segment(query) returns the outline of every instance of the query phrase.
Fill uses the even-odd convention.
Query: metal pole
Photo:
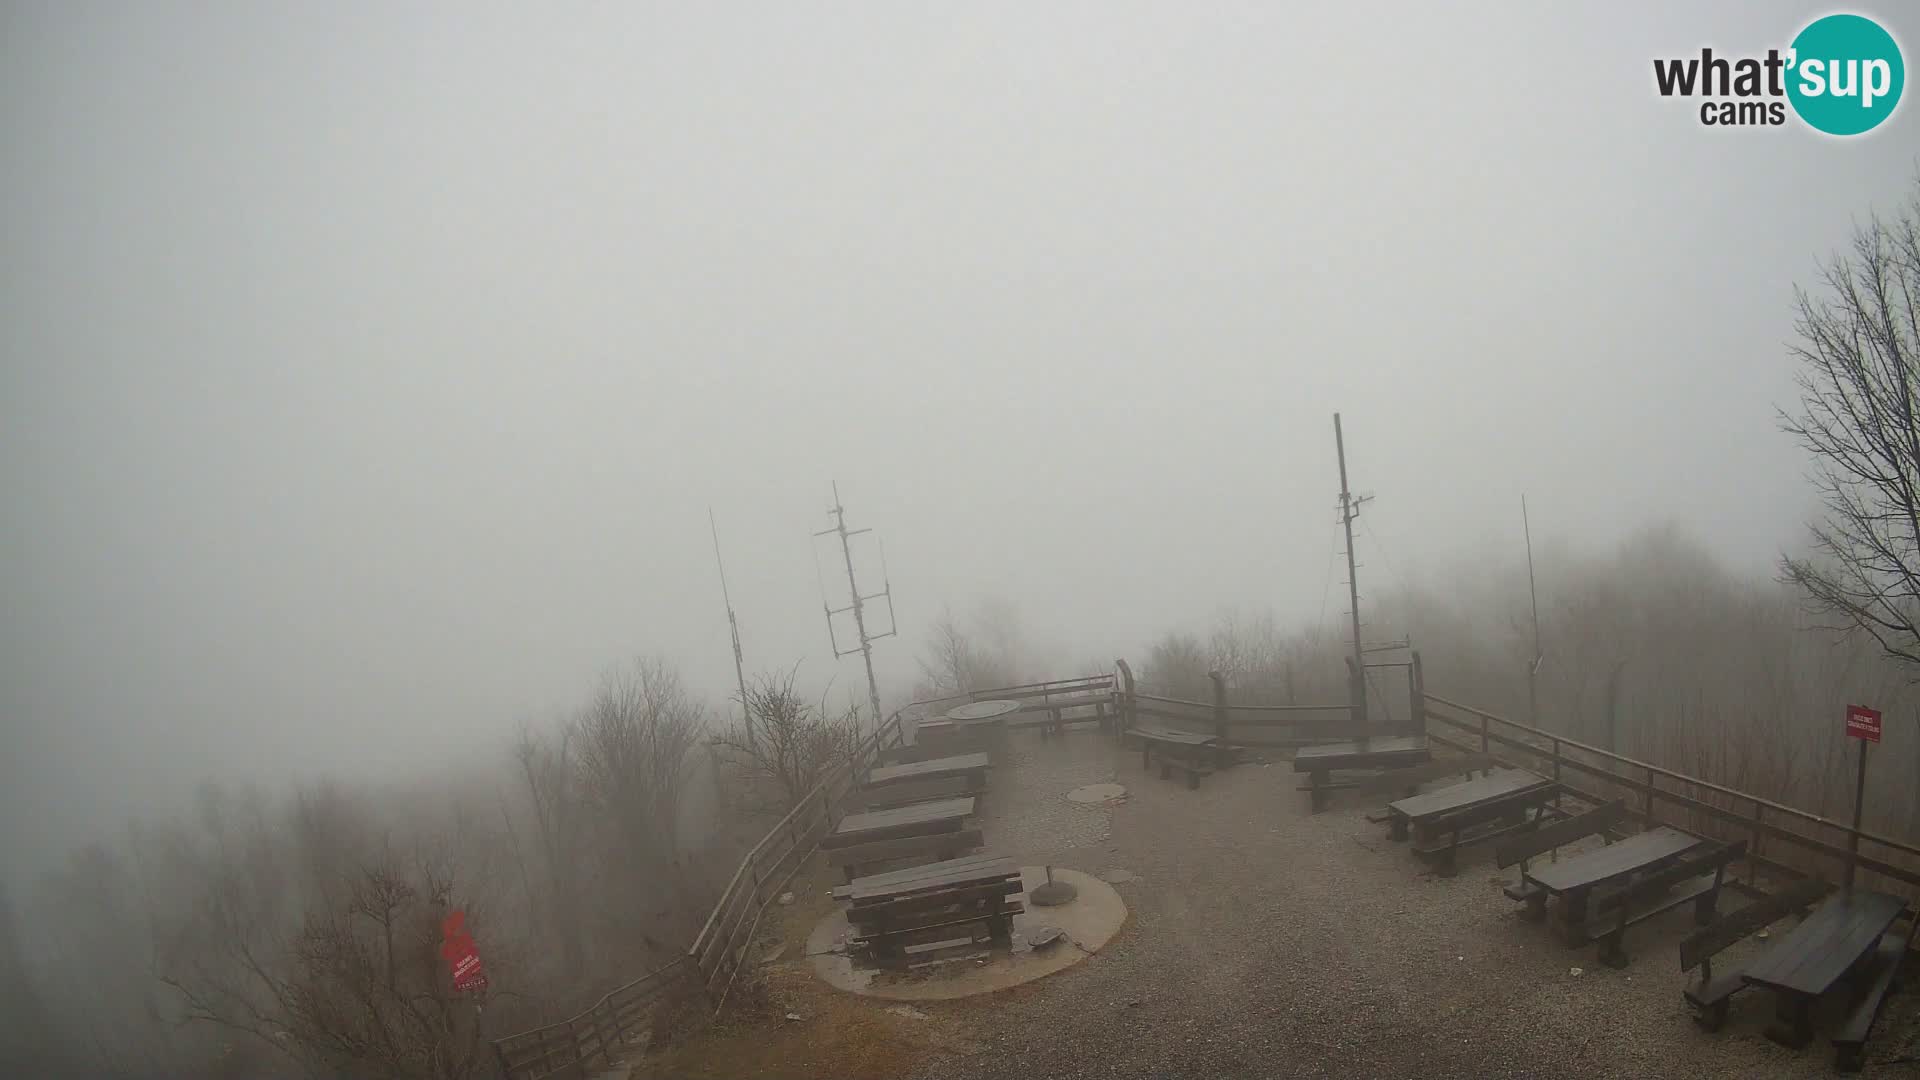
[[[1537,702],[1537,672],[1542,660],[1533,554],[1531,546],[1530,523],[1524,493],[1522,497],[1523,529],[1525,534],[1533,635],[1533,654],[1528,667],[1529,723],[1536,728],[1540,726]]]
[[[1849,856],[1844,883],[1847,890],[1852,890],[1856,873],[1860,832],[1862,826],[1868,747],[1868,740],[1859,739],[1858,772],[1856,782],[1856,795],[1852,826],[1849,836]]]
[[[717,536],[717,527],[711,507],[709,507],[710,527],[729,625],[742,711],[742,722],[750,748],[757,752],[757,738],[748,702],[748,697],[744,679],[743,654],[735,613],[732,608]]]
[[[1341,487],[1340,495],[1342,523],[1345,535],[1347,561],[1349,572],[1353,659],[1354,668],[1352,693],[1356,703],[1356,719],[1364,733],[1367,714],[1359,605],[1357,586],[1357,570],[1351,524],[1357,515],[1357,504],[1350,493],[1344,450],[1344,441],[1340,414],[1334,413],[1334,422]]]
[[[868,682],[872,722],[877,730],[881,719],[876,680],[871,660],[871,643],[867,635],[864,619],[864,602],[859,592],[851,558],[849,535],[844,523],[844,511],[839,499],[836,480],[833,486],[835,501],[833,510],[836,520],[836,528],[842,547],[849,582],[853,616],[855,623]]]

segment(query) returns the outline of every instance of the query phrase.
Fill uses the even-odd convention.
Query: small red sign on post
[[[1882,714],[1878,710],[1856,705],[1848,705],[1846,713],[1846,732],[1848,736],[1877,743],[1881,741],[1882,725]]]
[[[454,990],[459,991],[479,991],[487,988],[487,980],[474,939],[464,928],[464,911],[454,910],[443,920],[443,934],[442,955],[449,963]]]

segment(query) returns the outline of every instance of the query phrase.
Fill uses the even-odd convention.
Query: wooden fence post
[[[1216,671],[1209,671],[1208,676],[1212,686],[1214,727],[1216,736],[1222,743],[1222,752],[1225,752],[1224,744],[1228,742],[1229,729],[1227,692],[1223,673]]]
[[[1748,871],[1748,886],[1756,887],[1758,866],[1757,860],[1762,838],[1762,831],[1761,827],[1764,804],[1758,797],[1754,801],[1755,807],[1753,837],[1747,853]]]
[[[1490,737],[1489,722],[1487,716],[1483,714],[1480,718],[1481,751],[1483,755],[1490,755]]]
[[[1117,734],[1123,737],[1137,725],[1134,677],[1130,667],[1124,659],[1116,659],[1116,666],[1121,678],[1121,685],[1119,691]]]
[[[1409,682],[1410,701],[1409,706],[1409,734],[1416,736],[1426,734],[1427,730],[1425,707],[1424,681],[1421,657],[1417,650],[1411,650],[1410,655]]]

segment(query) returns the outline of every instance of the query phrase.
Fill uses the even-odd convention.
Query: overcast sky
[[[1715,131],[1652,90],[1651,58],[1782,45],[1821,5],[1500,6],[1392,5],[1310,14],[1273,5],[7,4],[0,14],[0,726],[0,837],[20,859],[214,774],[390,770],[496,743],[518,719],[573,703],[610,661],[659,651],[717,703],[733,677],[705,513],[717,514],[749,663],[833,673],[809,543],[838,481],[852,520],[884,537],[903,638],[878,647],[883,678],[904,690],[930,618],[987,594],[1013,601],[1058,666],[1115,655],[1230,606],[1314,620],[1326,595],[1337,485],[1330,416],[1344,413],[1355,487],[1374,493],[1361,553],[1386,580],[1519,552],[1518,496],[1528,493],[1537,534],[1603,545],[1648,522],[1676,522],[1753,572],[1798,540],[1813,499],[1772,410],[1790,400],[1791,294],[1863,213],[1902,198],[1920,148],[1914,102],[1867,139],[1827,140],[1800,128]]]

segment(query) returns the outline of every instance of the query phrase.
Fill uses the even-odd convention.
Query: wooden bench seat
[[[1406,768],[1387,770],[1359,781],[1357,785],[1361,793],[1369,795],[1413,795],[1422,784],[1455,776],[1469,776],[1476,771],[1487,773],[1492,769],[1491,758],[1476,754],[1462,757],[1442,759]],[[1388,820],[1383,816],[1378,821]]]
[[[942,799],[981,795],[985,789],[985,778],[978,774],[964,774],[909,781],[872,788],[862,788],[848,793],[843,804],[848,811],[887,809]]]
[[[903,895],[880,895],[863,902],[857,896],[846,912],[854,943],[863,947],[878,965],[896,968],[906,967],[909,953],[918,946],[935,945],[954,937],[954,928],[984,923],[989,937],[997,944],[1011,946],[1011,919],[1025,909],[1020,897],[1024,887],[1020,874],[1009,865],[1006,873],[947,887],[911,890]]]
[[[1701,847],[1599,901],[1600,913],[1586,924],[1588,938],[1599,942],[1599,962],[1615,968],[1625,967],[1630,960],[1623,946],[1626,928],[1687,903],[1694,903],[1696,925],[1705,926],[1711,922],[1728,863],[1745,856],[1745,840]]]
[[[1521,883],[1504,886],[1502,891],[1509,898],[1516,901],[1525,902],[1531,906],[1536,904],[1544,905],[1547,894],[1543,888],[1523,880]]]
[[[877,841],[831,849],[827,852],[829,866],[844,868],[845,880],[850,884],[864,869],[879,863],[897,860],[914,859],[922,863],[950,860],[982,846],[983,836],[979,828],[971,828],[952,832]]]
[[[1901,967],[1912,944],[1915,929],[1920,929],[1920,916],[1915,916],[1914,928],[1905,933],[1885,933],[1859,973],[1858,984],[1847,1018],[1831,1040],[1835,1050],[1835,1068],[1843,1073],[1858,1072],[1864,1065],[1865,1045],[1880,1014],[1886,998],[1897,986]]]
[[[1213,766],[1206,763],[1192,760],[1163,757],[1160,763],[1160,776],[1163,780],[1170,779],[1173,772],[1180,772],[1186,776],[1188,789],[1197,789],[1200,781],[1203,777],[1213,774],[1216,770]]]
[[[1535,827],[1538,817],[1552,812],[1547,804],[1559,796],[1559,786],[1548,783],[1466,806],[1458,811],[1418,824],[1425,837],[1412,845],[1411,851],[1432,863],[1438,877],[1452,877],[1457,874],[1458,853],[1462,849]]]
[[[1747,986],[1738,968],[1714,977],[1713,956],[1793,912],[1804,918],[1808,908],[1825,894],[1829,887],[1823,880],[1809,878],[1796,881],[1731,913],[1722,916],[1682,940],[1678,949],[1681,971],[1702,970],[1699,982],[1683,989],[1683,999],[1695,1010],[1694,1021],[1711,1032],[1723,1026],[1732,997]]]
[[[1527,863],[1530,859],[1592,835],[1607,837],[1608,832],[1626,819],[1625,800],[1619,799],[1583,813],[1544,824],[1537,818],[1495,849],[1495,865],[1502,869],[1518,864],[1521,874],[1520,883],[1502,889],[1509,898],[1527,904],[1521,915],[1532,921],[1544,921],[1548,891],[1526,880]]]

